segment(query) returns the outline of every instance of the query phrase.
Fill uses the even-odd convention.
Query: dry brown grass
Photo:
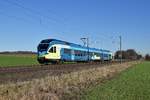
[[[23,82],[19,82],[15,84],[9,83],[11,84],[4,85],[0,85],[0,100],[76,100],[81,98],[76,94],[79,94],[82,89],[84,89],[93,84],[96,84],[105,79],[111,77],[124,70],[128,68],[134,64],[136,64],[139,62],[127,62],[129,63],[111,65],[103,67],[94,68],[80,71],[76,72],[73,72],[68,74],[64,74],[60,76],[48,76],[42,79],[35,79],[31,81]]]

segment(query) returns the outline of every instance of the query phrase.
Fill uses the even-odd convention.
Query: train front
[[[39,63],[44,64],[42,63],[47,63],[48,62],[46,58],[44,57],[49,54],[48,53],[47,51],[49,46],[49,43],[40,43],[37,48],[38,52],[37,51],[38,55],[37,59]]]
[[[46,64],[50,62],[50,63],[54,63],[59,62],[61,57],[60,54],[60,50],[56,42],[58,41],[55,39],[44,39],[46,40],[42,40],[38,46],[37,48],[38,50],[38,55],[37,59],[39,63],[44,64]]]

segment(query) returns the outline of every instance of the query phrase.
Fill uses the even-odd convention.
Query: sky
[[[42,39],[53,38],[62,40],[83,45],[83,42],[79,39],[84,37],[88,37],[90,42],[90,47],[106,49],[110,50],[114,52],[119,49],[119,36],[123,37],[122,38],[122,50],[131,49],[135,49],[139,53],[143,54],[150,53],[150,5],[150,0],[0,0],[0,51],[36,51],[37,46]]]

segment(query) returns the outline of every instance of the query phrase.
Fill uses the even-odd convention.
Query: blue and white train
[[[42,40],[39,44],[37,48],[38,50],[38,58],[37,58],[39,63],[41,63],[41,64],[50,62],[53,63],[68,61],[78,62],[83,61],[81,62],[88,61],[98,61],[105,60],[109,61],[112,60],[112,52],[108,51],[110,50],[105,50],[93,48],[90,48],[83,46],[77,44],[71,43],[68,42],[55,39],[44,39],[46,40]]]

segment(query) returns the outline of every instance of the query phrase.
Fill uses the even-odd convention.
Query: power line
[[[53,11],[49,9],[45,11],[48,11],[47,15],[49,15],[50,13],[51,17],[49,16],[44,15],[39,11],[34,10],[32,9],[28,7],[24,7],[26,6],[23,7],[28,8],[28,10],[31,9],[31,11],[35,12],[34,11],[38,14],[39,14],[40,14],[40,18],[39,19],[40,24],[43,24],[43,20],[52,21],[55,23],[63,24],[64,26],[62,27],[66,27],[67,26],[66,19],[68,18],[66,18],[62,16],[61,17],[57,15],[59,14],[57,14]],[[15,0],[16,2],[20,2],[18,3],[23,6],[23,4],[24,3],[19,0]],[[52,17],[53,14],[55,17]],[[47,26],[49,26],[48,24]],[[7,0],[7,1],[8,1],[9,0]],[[38,16],[39,16],[39,15],[38,15]]]
[[[22,21],[27,22],[27,21],[30,22],[30,21],[23,18],[11,15],[9,15],[4,12],[0,11],[0,14],[4,16],[6,16],[10,18],[11,18]]]
[[[5,16],[9,18],[14,19],[18,21],[21,21],[27,23],[31,23],[31,20],[27,20],[26,18],[20,17],[14,15],[10,15],[5,12],[4,11],[0,10],[0,14],[1,16]],[[40,23],[41,27],[45,28],[49,28],[48,27],[42,24],[41,25]]]
[[[2,0],[12,5],[16,6],[25,10],[31,13],[33,13],[38,16],[46,19],[50,21],[52,21],[56,23],[63,24],[65,23],[59,22],[55,19],[48,16],[43,15],[43,14],[38,11],[32,9],[24,6],[22,4],[12,1],[6,0]]]
[[[59,18],[61,18],[61,20],[59,21],[63,22],[65,21],[65,23],[67,18],[65,18],[65,17],[61,15],[61,17],[58,17],[58,14],[57,14],[51,10],[50,9],[46,10],[49,12],[48,15],[50,13],[56,17]],[[63,20],[64,21],[62,21],[62,20]]]
[[[25,22],[28,21],[30,24],[31,22],[31,20],[27,20],[27,19],[28,18],[24,18],[19,16],[19,18],[17,15],[13,15],[7,14],[10,12],[8,12],[4,9],[0,9],[0,11],[1,15],[6,16],[10,18],[12,18],[16,20],[25,21]],[[35,20],[37,19],[38,21],[39,22],[40,22],[39,19],[42,19],[37,17],[38,16],[34,16],[26,12],[24,12],[22,13],[26,15],[26,16],[31,18]],[[37,21],[36,21],[36,22],[37,22]]]
[[[31,18],[35,20],[37,19],[39,23],[40,26],[41,24],[41,27],[49,29],[49,27],[48,23],[44,23],[43,20],[43,16],[38,15],[37,17],[37,14],[33,16],[33,12],[32,14],[31,11],[29,15],[29,10],[27,14],[27,12],[23,12],[23,14],[24,14]],[[31,20],[27,20],[27,19],[19,16],[7,14],[6,11],[2,11],[1,9],[0,13],[2,16],[6,16],[6,17],[10,18],[21,21],[31,23]],[[19,7],[18,6],[21,8],[21,6],[19,5],[17,5],[17,3],[13,3],[12,4],[10,3],[9,2],[8,0],[5,1],[10,4],[12,5],[13,4],[14,5],[15,4],[15,6]],[[22,7],[23,9],[25,8],[23,7]],[[32,19],[32,21],[33,21],[33,20]],[[36,22],[37,22],[37,21],[36,20]]]
[[[106,37],[102,35],[100,35],[95,38],[93,43],[101,43],[103,41],[107,41],[107,43],[113,43],[115,40],[111,37]]]

